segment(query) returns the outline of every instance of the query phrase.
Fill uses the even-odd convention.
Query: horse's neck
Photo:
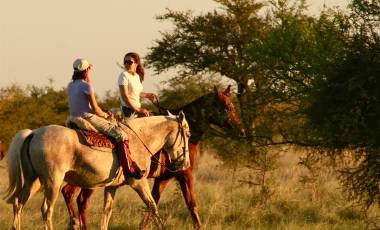
[[[201,138],[209,126],[208,117],[208,111],[212,105],[211,101],[211,97],[215,95],[212,94],[207,94],[184,106],[173,111],[173,112],[177,113],[182,110],[185,114],[191,131],[191,136],[189,142],[194,144],[198,144]]]
[[[167,128],[167,124],[176,123],[178,122],[169,120],[163,116],[156,116],[154,120],[151,119],[154,117],[144,118],[137,118],[141,121],[135,120],[139,122],[132,122],[128,124],[130,130],[128,131],[129,135],[137,135],[137,138],[141,140],[144,144],[151,152],[151,154],[155,153],[161,149],[165,143],[165,140],[167,136],[172,130]]]

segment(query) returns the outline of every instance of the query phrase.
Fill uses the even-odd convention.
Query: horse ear
[[[224,90],[223,94],[227,96],[230,96],[231,94],[231,85],[227,85],[229,86]]]
[[[169,110],[167,110],[168,116],[173,117],[175,116],[172,114],[172,112],[171,114]]]
[[[178,118],[181,123],[185,120],[185,115],[183,111],[181,110],[179,113]]]

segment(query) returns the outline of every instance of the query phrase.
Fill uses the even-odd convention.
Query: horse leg
[[[49,181],[47,184],[46,182],[44,188],[45,186],[44,199],[41,208],[42,215],[45,225],[45,229],[48,230],[53,230],[52,217],[54,209],[55,204],[59,194],[60,188],[61,185],[63,181],[64,174],[63,172],[61,176],[58,176],[58,175],[51,177],[55,179]]]
[[[70,218],[69,229],[79,229],[80,226],[78,214],[75,209],[74,198],[75,194],[81,189],[80,187],[68,184],[66,184],[61,190],[61,192],[64,197],[64,198],[69,215]]]
[[[160,198],[163,191],[166,187],[169,182],[172,178],[167,179],[155,178],[153,187],[152,191],[152,195],[156,203],[157,205],[158,203]]]
[[[179,182],[186,204],[191,214],[193,220],[194,226],[196,229],[200,229],[201,225],[200,217],[199,216],[198,209],[196,206],[194,190],[194,180],[193,176],[192,171],[193,170],[189,169],[182,174],[176,177],[176,178]]]
[[[34,179],[33,181],[27,181],[18,195],[14,198],[13,207],[14,215],[14,219],[12,229],[17,229],[17,230],[21,229],[21,216],[22,210],[27,201],[38,191],[40,187],[40,183],[38,179]]]
[[[154,218],[156,226],[159,229],[164,229],[164,226],[163,222],[158,213],[158,209],[153,197],[150,191],[148,180],[144,178],[138,180],[132,179],[134,178],[129,178],[128,180],[128,184],[135,190],[146,205],[147,207],[148,212],[150,212]],[[140,224],[139,229],[143,229],[147,226],[142,222],[141,221]]]
[[[156,203],[157,205],[163,191],[172,178],[166,179],[159,178],[155,178],[153,188],[151,193]],[[140,226],[144,227],[147,226],[150,218],[150,213],[145,213],[143,218],[140,224]]]
[[[77,204],[79,212],[80,220],[80,225],[81,229],[86,230],[87,228],[87,206],[91,196],[94,192],[96,190],[92,189],[87,189],[83,188],[77,198]]]
[[[13,198],[13,213],[14,215],[12,228],[13,230],[17,230],[21,229],[21,215],[22,207],[23,207],[20,202],[18,197],[17,196]]]
[[[116,186],[112,186],[110,187],[106,187],[104,191],[104,209],[101,227],[101,230],[107,230],[108,228],[109,221],[112,213],[112,206],[116,191],[117,187]]]

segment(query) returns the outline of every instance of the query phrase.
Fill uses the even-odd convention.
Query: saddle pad
[[[105,135],[101,133],[87,130],[76,130],[78,134],[79,135],[83,136],[83,137],[86,141],[88,145],[96,147],[102,147],[114,149],[115,145],[111,139]]]

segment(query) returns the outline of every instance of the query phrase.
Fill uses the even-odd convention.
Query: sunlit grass
[[[280,156],[278,169],[270,173],[275,182],[272,188],[274,193],[265,204],[259,203],[255,191],[246,184],[241,184],[239,180],[247,176],[247,169],[239,168],[234,172],[222,166],[221,162],[215,158],[211,151],[207,150],[203,152],[199,160],[195,174],[196,182],[196,199],[203,225],[203,229],[223,230],[248,229],[280,229],[299,230],[310,229],[314,230],[325,229],[365,229],[367,225],[359,209],[349,204],[342,194],[337,181],[329,170],[319,172],[317,180],[313,183],[305,184],[300,182],[301,177],[307,175],[307,171],[298,164],[299,153],[290,151]],[[143,215],[144,205],[136,193],[128,185],[118,189],[113,208],[109,229],[113,230],[122,229],[136,229]],[[159,204],[159,211],[165,222],[167,229],[192,229],[192,221],[177,183],[173,181],[165,191]],[[42,192],[38,192],[27,204],[22,215],[22,229],[44,229],[40,211],[42,200]],[[89,229],[99,229],[102,215],[103,197],[103,189],[98,189],[93,196],[89,205],[88,217]],[[68,214],[62,197],[60,194],[55,210],[53,220],[55,229],[67,229],[68,221]],[[13,215],[12,206],[0,200],[0,229],[10,229]],[[4,191],[7,186],[6,159],[0,163],[0,191]],[[377,213],[380,210],[372,210]]]

